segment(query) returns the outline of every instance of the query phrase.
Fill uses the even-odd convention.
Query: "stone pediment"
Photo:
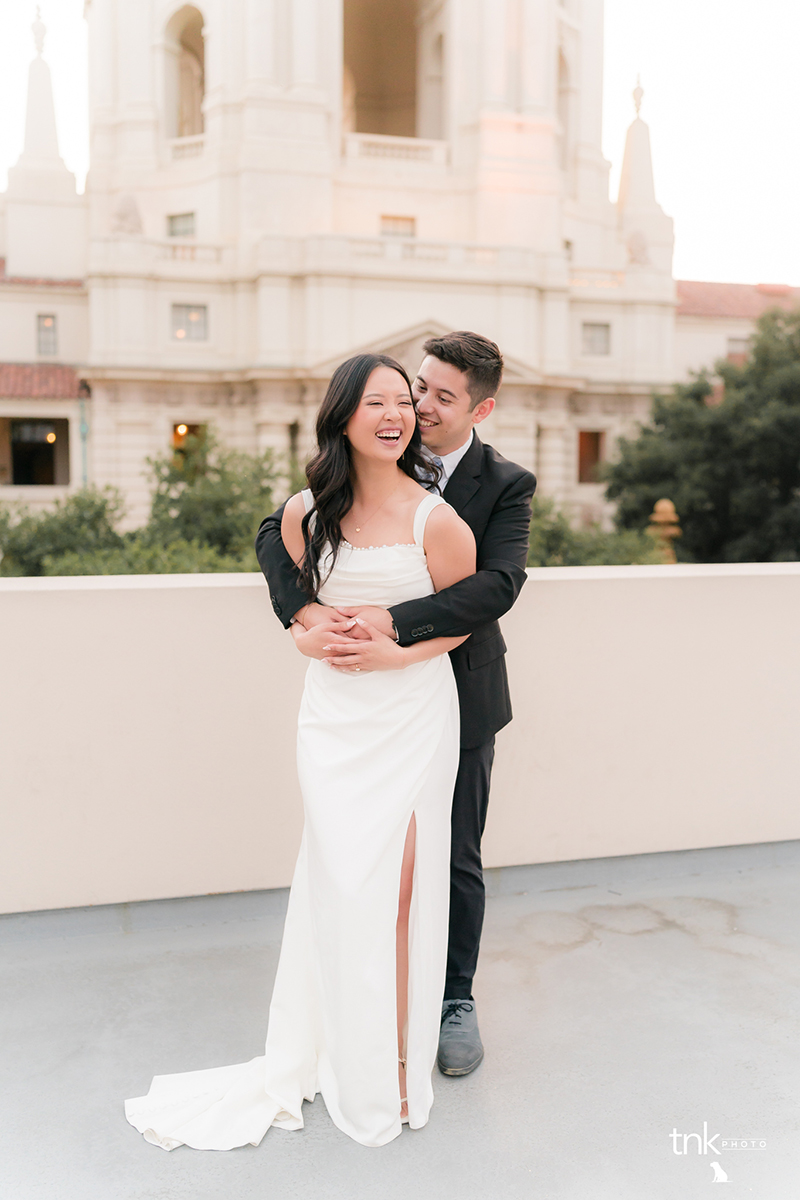
[[[316,378],[328,378],[341,362],[357,354],[365,353],[386,354],[403,364],[412,381],[424,356],[423,345],[429,338],[442,335],[450,331],[448,327],[433,319],[428,319],[419,324],[401,331],[392,332],[370,343],[354,347],[350,351],[316,364],[311,373]],[[542,374],[531,365],[515,358],[504,356],[504,385],[523,384],[536,384],[542,381]]]

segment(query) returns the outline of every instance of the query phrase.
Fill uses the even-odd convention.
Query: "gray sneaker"
[[[473,1071],[481,1062],[484,1056],[484,1050],[479,1033],[474,1001],[459,999],[445,999],[443,1003],[437,1061],[441,1073],[450,1076],[464,1076]]]

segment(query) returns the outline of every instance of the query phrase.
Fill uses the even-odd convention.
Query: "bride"
[[[127,1119],[150,1141],[168,1150],[180,1145],[221,1150],[260,1142],[269,1127],[302,1128],[302,1103],[320,1092],[336,1126],[364,1146],[383,1146],[399,1134],[404,1121],[419,1129],[429,1118],[445,971],[449,888],[450,806],[458,762],[458,701],[448,653],[465,639],[435,638],[404,648],[361,621],[357,640],[334,608],[361,605],[389,606],[449,587],[476,570],[473,533],[446,503],[419,484],[437,471],[424,456],[408,378],[400,364],[385,356],[362,354],[339,366],[332,378],[317,418],[317,452],[307,468],[308,489],[292,497],[284,510],[282,536],[310,594],[331,610],[330,619],[307,630],[300,621],[291,626],[295,644],[309,661],[298,727],[298,768],[304,803],[305,828],[294,876],[271,1006],[265,1054],[244,1064],[154,1078],[147,1096],[125,1102]]]

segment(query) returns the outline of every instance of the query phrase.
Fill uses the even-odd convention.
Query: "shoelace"
[[[456,1000],[448,1003],[447,1008],[442,1012],[441,1024],[443,1025],[446,1020],[452,1020],[453,1024],[461,1024],[460,1015],[461,1011],[468,1012],[473,1011],[473,1004],[468,1001],[462,1001]]]

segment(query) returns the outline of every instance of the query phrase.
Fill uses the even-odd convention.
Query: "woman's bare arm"
[[[285,549],[299,568],[303,558],[305,549],[302,527],[302,521],[305,515],[305,506],[303,497],[301,493],[297,493],[288,500],[285,506],[281,523],[281,534]]]
[[[290,498],[285,505],[281,523],[281,535],[285,548],[297,566],[301,564],[305,551],[305,545],[302,529],[302,522],[305,515],[305,504],[302,494],[298,493]],[[339,633],[345,634],[353,625],[353,621],[345,618],[336,610],[316,602],[306,605],[295,614],[295,621],[309,631],[316,625],[322,625],[328,630],[334,629]],[[296,627],[292,625],[294,640],[303,654],[310,657],[323,657],[318,638],[304,640],[298,639]]]
[[[425,528],[424,541],[428,570],[437,593],[474,573],[476,569],[476,547],[474,535],[468,525],[447,505],[439,505],[430,512]],[[427,660],[452,650],[466,641],[466,637],[434,638],[403,649],[405,658],[404,665]]]
[[[429,514],[425,529],[424,546],[430,575],[437,593],[475,573],[476,567],[476,546],[474,536],[470,528],[449,505],[438,505]]]

